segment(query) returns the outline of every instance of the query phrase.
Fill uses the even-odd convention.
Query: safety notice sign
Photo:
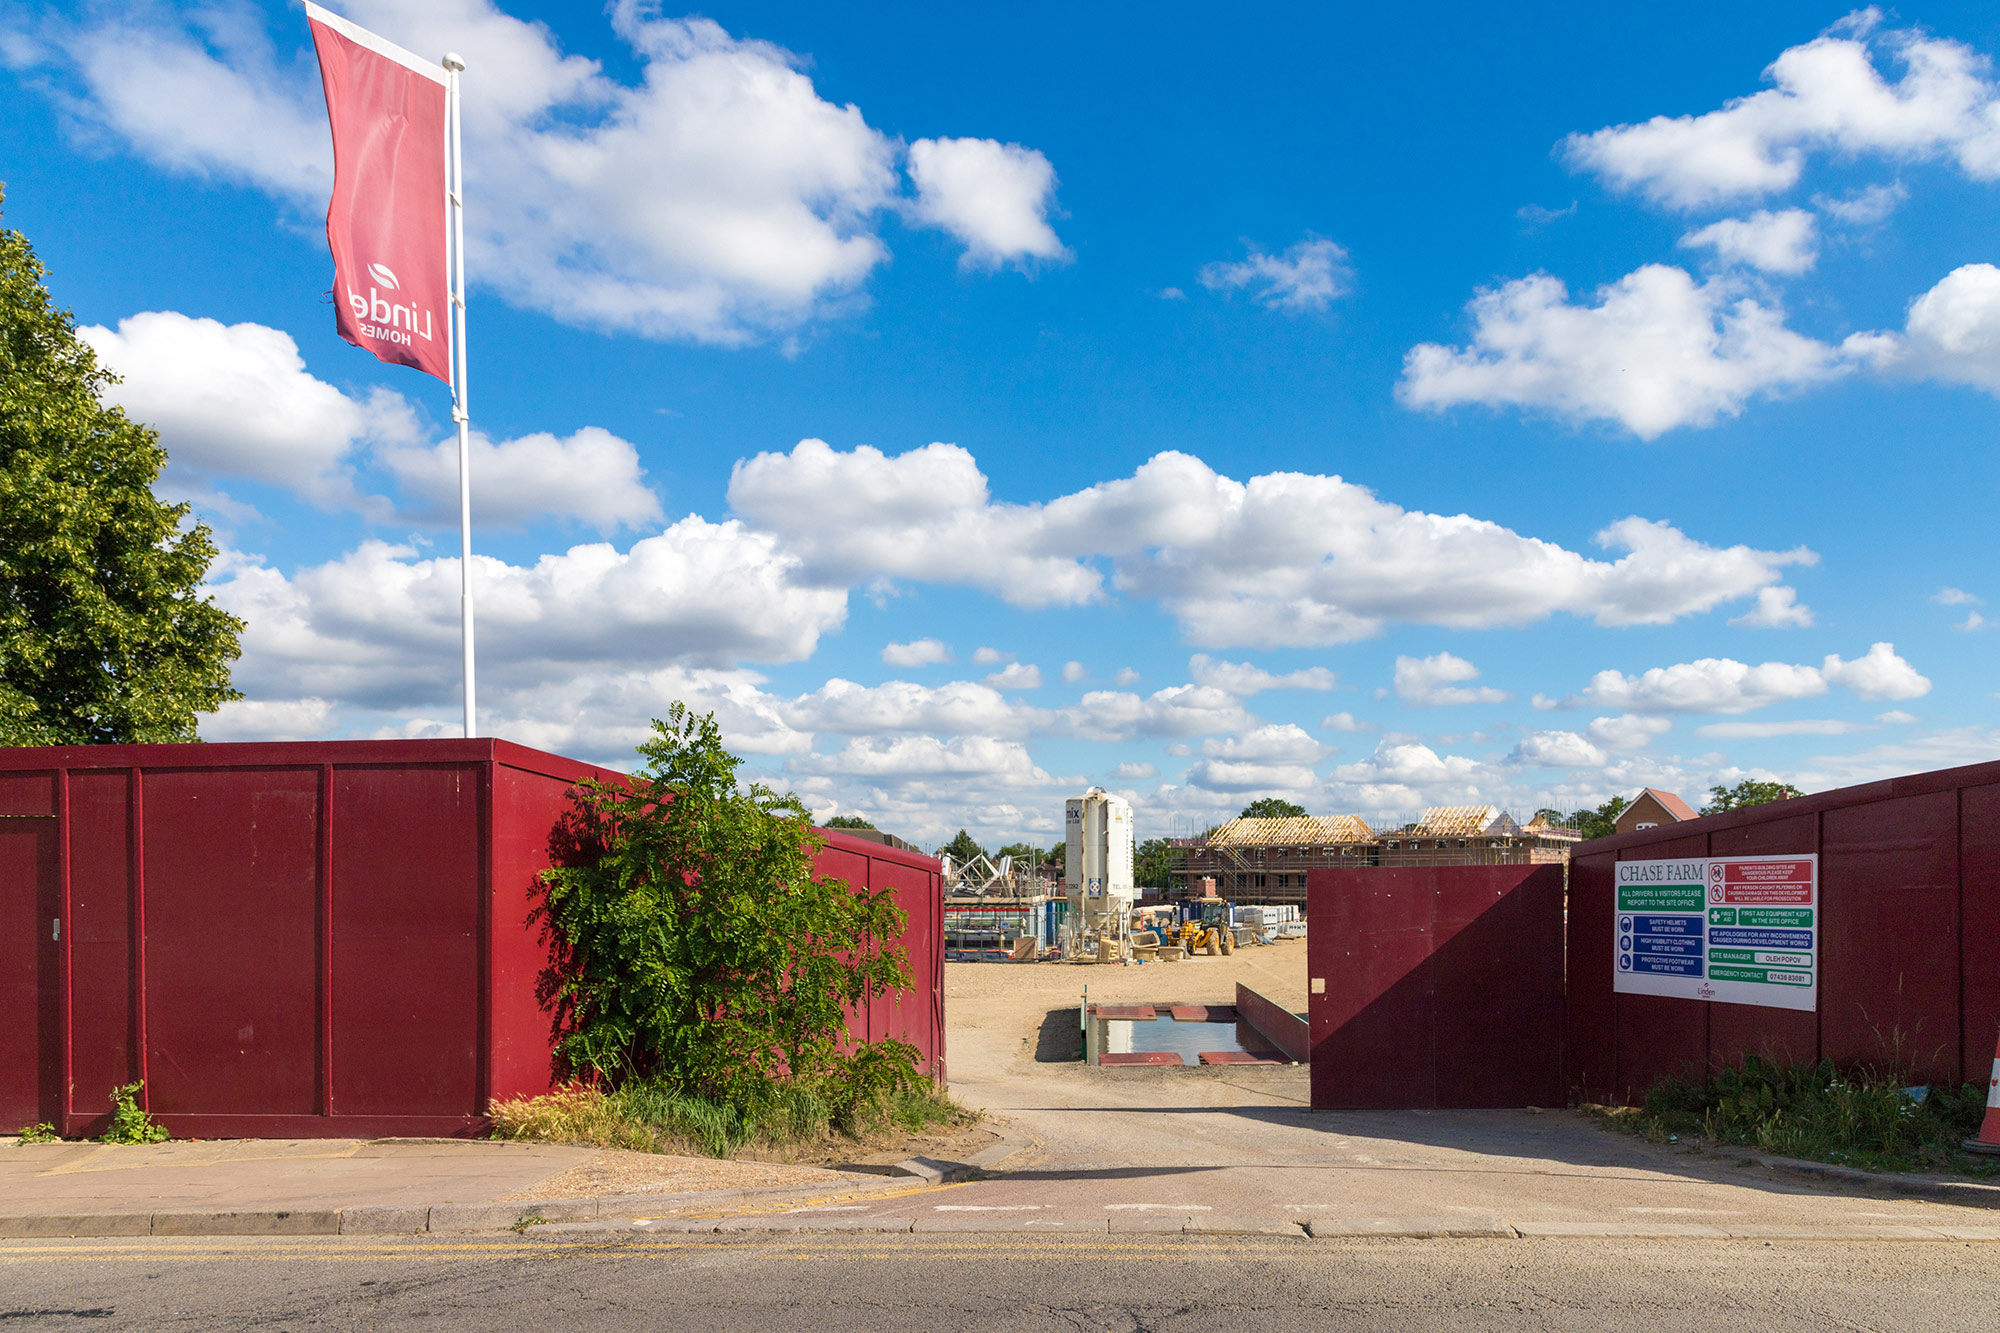
[[[1614,987],[1616,991],[1805,1010],[1816,1010],[1820,927],[1816,854],[1618,862],[1616,866],[1614,928]]]

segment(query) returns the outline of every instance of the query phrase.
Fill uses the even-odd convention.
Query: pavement
[[[1232,968],[1182,964],[1169,994],[1125,996],[1105,992],[1160,987],[1168,970],[962,964],[947,968],[964,989],[1011,985],[1006,1002],[954,1004],[951,1043],[954,1094],[986,1112],[1001,1141],[963,1163],[911,1159],[885,1173],[673,1159],[647,1190],[575,1193],[549,1187],[587,1177],[596,1149],[460,1140],[338,1140],[195,1142],[133,1147],[75,1144],[0,1146],[0,1238],[369,1235],[520,1230],[537,1238],[815,1232],[1237,1236],[1301,1242],[1391,1238],[1502,1241],[1583,1239],[2000,1242],[2000,1184],[1882,1178],[1743,1154],[1720,1156],[1639,1141],[1570,1110],[1313,1112],[1304,1067],[1100,1069],[1058,1059],[1067,992],[1092,973],[1092,997],[1223,1004],[1234,995]]]

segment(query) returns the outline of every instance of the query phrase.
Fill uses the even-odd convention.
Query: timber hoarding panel
[[[2000,952],[2000,762],[1886,780],[1581,844],[1571,868],[1567,1048],[1574,1090],[1592,1099],[1631,1102],[1664,1075],[1695,1075],[1754,1054],[1790,1061],[1822,1059],[1897,1065],[1914,1082],[1957,1082],[1986,1075],[2000,1026],[2000,981],[1992,961]],[[1813,1012],[1609,992],[1616,957],[1609,916],[1617,861],[1817,853],[1820,873],[1819,1004]]]
[[[1308,954],[1312,1105],[1317,1109],[1468,1108],[1559,1104],[1563,1091],[1563,871],[1561,865],[1321,869],[1308,872]]]
[[[551,1017],[535,995],[548,944],[534,913],[536,873],[547,867],[573,783],[590,776],[622,782],[621,774],[495,740],[0,748],[0,1128],[47,1119],[71,1136],[102,1131],[112,1087],[145,1078],[149,1108],[178,1136],[320,1136],[477,1133],[488,1098],[537,1093],[551,1087]],[[854,1021],[857,1035],[900,1033],[941,1069],[943,1050],[941,899],[935,860],[831,834],[821,864],[848,856],[836,873],[894,888],[907,913],[915,994],[874,997]]]

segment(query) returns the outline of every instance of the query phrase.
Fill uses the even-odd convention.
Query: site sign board
[[[1812,1011],[1816,1009],[1820,932],[1817,858],[1816,854],[1623,861],[1616,864],[1614,915],[1614,991]]]

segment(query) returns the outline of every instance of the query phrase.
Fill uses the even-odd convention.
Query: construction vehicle
[[[1197,899],[1180,903],[1182,919],[1163,933],[1163,942],[1180,945],[1188,955],[1209,952],[1212,944],[1217,952],[1233,952],[1234,940],[1230,927],[1230,903],[1220,899]]]

